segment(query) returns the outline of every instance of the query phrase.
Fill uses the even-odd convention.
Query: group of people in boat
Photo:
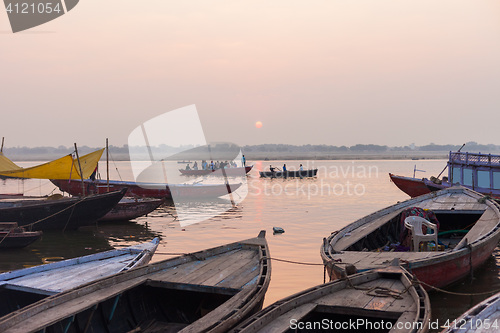
[[[273,167],[271,164],[269,168],[272,173],[274,173],[277,168],[279,172],[280,171],[283,171],[281,172],[286,173],[287,171],[286,163],[285,165],[284,163],[282,169],[280,169],[276,167]],[[301,164],[300,163],[299,170],[300,171],[304,171],[303,165]]]
[[[238,167],[237,163],[233,161],[227,162],[229,161],[215,161],[217,162],[212,161],[211,160],[209,164],[206,160],[202,160],[201,163],[201,170],[213,170],[227,168],[234,168]],[[195,161],[191,167],[188,163],[185,169],[188,170],[200,170],[197,161]]]

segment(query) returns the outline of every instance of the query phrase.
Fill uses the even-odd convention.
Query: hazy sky
[[[126,144],[129,133],[142,123],[165,112],[193,104],[197,106],[208,141],[230,141],[241,145],[271,143],[353,145],[359,143],[394,145],[441,143],[460,144],[467,141],[498,144],[500,117],[500,3],[496,0],[331,0],[317,1],[271,0],[261,1],[155,0],[141,1],[119,0],[82,0],[71,12],[53,21],[22,33],[12,34],[6,12],[0,10],[0,136],[5,136],[7,146],[73,145],[103,146],[107,136],[114,145]],[[264,124],[259,130],[255,126],[256,120]]]

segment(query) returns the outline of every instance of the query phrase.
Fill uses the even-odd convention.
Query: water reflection
[[[430,297],[432,308],[432,317],[434,321],[438,321],[440,326],[446,325],[447,320],[452,321],[469,309],[487,298],[500,291],[500,249],[497,247],[492,256],[488,258],[484,265],[474,271],[473,275],[451,286],[445,288],[445,290],[458,293],[471,294],[470,296],[466,296],[454,295],[441,292],[430,292]],[[475,295],[481,293],[488,293],[483,295]],[[430,331],[433,332],[439,332],[439,330]]]
[[[51,259],[55,260],[72,258],[76,257],[109,250],[113,248],[110,244],[107,238],[100,234],[96,228],[83,228],[77,231],[67,231],[63,233],[59,231],[45,231],[41,239],[27,247],[22,249],[16,249],[5,251],[0,251],[0,271],[7,271],[39,265]]]

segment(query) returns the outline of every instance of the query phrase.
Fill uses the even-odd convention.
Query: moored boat
[[[235,191],[241,186],[241,183],[225,184],[176,184],[154,183],[145,183],[126,181],[119,181],[113,180],[109,182],[109,190],[112,191],[127,189],[126,196],[171,199],[175,196],[175,198],[193,199],[212,198],[226,195]],[[53,184],[57,186],[61,191],[66,192],[72,195],[81,195],[82,189],[81,180],[51,180]],[[108,191],[107,180],[94,180],[86,179],[84,182],[85,193],[96,193],[103,194]]]
[[[42,231],[25,231],[24,228],[18,227],[17,222],[4,222],[0,224],[0,248],[22,248],[27,246],[39,239],[42,235]]]
[[[372,331],[369,327],[375,327],[382,332],[421,333],[428,331],[431,311],[429,298],[422,286],[412,283],[412,275],[397,265],[356,274],[346,279],[339,280],[314,287],[285,298],[265,308],[236,327],[231,333],[268,332],[275,333],[297,331],[317,332],[322,331]]]
[[[160,240],[156,238],[150,242],[119,249],[89,255],[8,272],[0,273],[0,292],[3,300],[0,305],[0,317],[10,313],[51,295],[75,288],[98,279],[147,264],[156,250]]]
[[[259,171],[260,177],[267,178],[286,178],[290,177],[291,178],[295,177],[299,178],[308,177],[314,177],[317,175],[318,169],[311,169],[307,170],[288,170],[284,172],[282,171]]]
[[[148,214],[153,211],[157,208],[163,203],[164,203],[164,199],[145,198],[139,198],[123,197],[114,208],[103,217],[99,219],[99,222],[114,221],[122,221],[131,220]]]
[[[440,191],[427,194],[396,204],[364,217],[333,233],[325,239],[321,248],[321,255],[324,263],[327,267],[330,279],[337,279],[350,274],[381,267],[396,258],[400,259],[409,270],[428,288],[445,286],[466,277],[475,269],[485,262],[497,245],[500,238],[500,216],[499,205],[488,197],[463,187],[454,187]],[[416,227],[411,233],[407,229],[405,220],[411,216],[418,216],[433,224],[439,231],[434,242],[420,243],[423,247],[413,245],[415,240],[426,235],[419,236]],[[428,251],[435,249],[444,249],[440,251]]]
[[[500,155],[462,152],[450,152],[448,161],[446,167],[448,170],[448,176],[442,177],[441,179],[434,177],[419,179],[395,175],[390,173],[389,176],[398,188],[412,197],[448,188],[457,184],[473,190],[484,195],[488,195],[496,199],[500,199]]]
[[[500,329],[500,293],[497,293],[468,310],[458,318],[447,322],[444,324],[445,329],[441,333],[461,333],[498,332]]]
[[[91,225],[108,213],[120,200],[124,196],[126,189],[102,194],[91,195],[84,197],[65,197],[54,200],[44,197],[36,198],[24,198],[4,199],[0,200],[0,222],[7,222],[16,221],[19,226],[29,227],[30,230],[67,230],[76,229],[82,226]]]
[[[158,332],[226,332],[262,307],[264,296],[270,281],[271,268],[265,232],[261,232],[258,237],[165,260],[96,281],[60,294],[54,295],[6,316],[0,318],[0,331],[4,333],[13,332],[58,331],[62,329],[70,332],[90,330],[94,332],[137,332],[141,331]]]
[[[413,198],[418,196],[432,192],[432,190],[425,184],[424,179],[413,178],[409,177],[396,175],[389,173],[389,176],[392,182],[401,190]]]
[[[179,169],[180,173],[187,176],[202,176],[206,175],[217,176],[221,177],[226,176],[234,177],[243,176],[251,171],[253,165],[249,166],[243,167],[236,167],[220,169],[200,169],[196,170],[192,169],[187,170],[185,169]]]

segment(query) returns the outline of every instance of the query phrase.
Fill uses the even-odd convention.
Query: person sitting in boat
[[[195,161],[192,168],[194,169],[192,170],[198,170],[198,166],[196,161]]]
[[[273,167],[272,166],[271,164],[269,168],[270,170],[270,172],[274,174],[275,171],[273,171],[277,168]]]
[[[300,164],[299,169],[300,171],[304,171],[303,166],[304,165]]]
[[[187,164],[185,170],[191,170],[190,166],[188,165],[190,164]]]
[[[212,160],[210,164],[210,169],[213,170],[215,169],[215,166],[213,160]]]

